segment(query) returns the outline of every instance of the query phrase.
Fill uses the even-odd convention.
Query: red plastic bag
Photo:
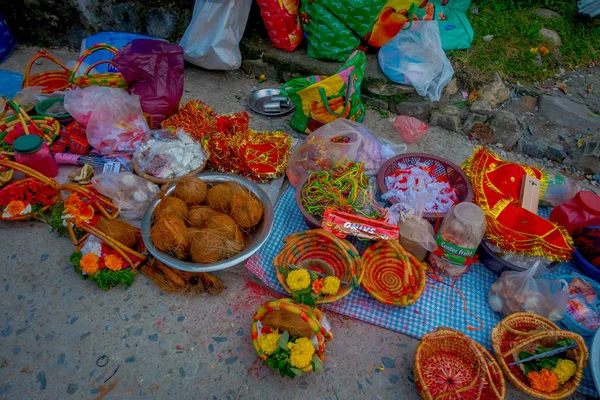
[[[407,143],[411,143],[415,142],[421,138],[426,132],[429,126],[417,119],[413,117],[405,116],[397,116],[394,121],[394,128],[400,133],[403,138]]]
[[[139,95],[143,112],[153,116],[153,128],[158,128],[161,121],[177,110],[183,93],[184,79],[184,60],[182,47],[162,41],[146,39],[136,39],[125,46],[114,56],[113,61],[128,83],[130,93]]]
[[[260,7],[263,20],[268,31],[269,37],[274,47],[287,51],[293,51],[300,43],[302,39],[302,28],[299,16],[299,6],[300,0],[256,0]]]

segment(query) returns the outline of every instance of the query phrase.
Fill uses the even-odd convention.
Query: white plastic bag
[[[150,131],[143,113],[138,96],[128,94],[126,90],[106,87],[93,86],[80,90],[68,92],[64,99],[65,108],[76,120],[86,126],[86,135],[90,145],[104,154],[119,152],[133,153],[135,143],[146,140]]]
[[[235,70],[241,66],[241,54],[239,48],[239,43],[244,32],[252,2],[252,0],[196,0],[193,12],[192,20],[179,44],[184,50],[184,57],[186,61],[201,67],[214,70]]]
[[[454,72],[451,64],[442,48],[439,30],[437,21],[415,21],[409,29],[401,31],[380,49],[378,56],[379,64],[386,76],[391,80],[401,84],[413,86],[420,96],[427,96],[433,101],[440,101],[442,89],[451,81]]]
[[[558,321],[562,319],[566,310],[569,293],[569,285],[564,279],[554,280],[538,277],[549,271],[537,261],[532,267],[524,271],[505,271],[496,282],[490,287],[488,302],[493,311],[501,313],[505,316],[517,312],[529,312],[545,317],[552,321]]]
[[[161,191],[157,185],[129,172],[123,172],[121,173],[104,173],[92,179],[92,184],[95,189],[102,194],[112,199],[122,216],[126,219],[138,219],[142,217],[152,199]]]
[[[394,147],[374,135],[368,128],[360,123],[345,119],[338,119],[323,126],[310,134],[307,139],[293,150],[288,160],[286,172],[291,184],[295,186],[312,171],[331,170],[339,163],[364,162],[364,170],[367,175],[375,175],[381,164],[390,158],[406,150],[406,144],[399,144]]]

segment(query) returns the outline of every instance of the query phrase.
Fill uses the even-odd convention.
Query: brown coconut
[[[243,246],[234,240],[229,239],[225,234],[217,231],[203,229],[199,232],[195,233],[191,239],[190,252],[191,257],[194,262],[207,264],[214,263],[220,260],[227,259],[237,254],[243,250]]]
[[[209,218],[218,213],[211,208],[207,206],[195,206],[190,208],[189,208],[187,220],[189,226],[191,226],[199,228],[203,228]]]
[[[232,190],[232,186],[227,183],[221,183],[223,184],[218,184],[212,187],[208,190],[206,200],[206,204],[215,210],[221,213],[229,214],[231,208]]]
[[[232,195],[231,206],[231,216],[237,223],[241,227],[247,229],[254,227],[260,222],[263,214],[263,207],[261,202],[255,198],[255,197],[249,190],[245,190],[241,191],[237,191]]]
[[[173,192],[173,195],[178,198],[183,200],[189,206],[199,205],[203,203],[206,197],[208,189],[205,183],[200,179],[194,176],[186,176],[179,180]]]
[[[183,219],[174,215],[168,215],[168,216],[158,219],[152,227],[150,232],[151,240],[158,249],[172,254],[179,259],[183,259],[188,249],[189,243],[187,228]]]
[[[228,215],[215,213],[215,214],[209,217],[206,222],[204,228],[208,230],[220,232],[224,234],[230,239],[235,240],[239,229],[235,221]]]
[[[178,217],[184,220],[187,220],[188,212],[188,208],[185,202],[181,199],[174,197],[168,196],[164,196],[161,200],[157,205],[154,211],[153,216],[154,221],[173,215]]]
[[[124,221],[118,220],[110,220],[102,219],[97,223],[96,228],[127,247],[132,248],[138,243],[138,229]]]

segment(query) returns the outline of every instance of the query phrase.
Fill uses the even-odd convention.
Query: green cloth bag
[[[361,39],[365,38],[372,30],[374,23],[387,0],[303,0],[300,11],[304,30],[307,34],[308,46],[308,55],[313,58],[344,62],[354,50],[358,48],[361,43]]]
[[[439,28],[442,45],[442,49],[445,51],[470,48],[474,36],[474,32],[466,14],[470,6],[471,0],[431,0],[427,2],[433,4],[433,19],[438,21]],[[417,10],[417,16],[419,20],[425,20],[427,13],[427,4]]]
[[[360,96],[366,61],[366,55],[360,51],[354,51],[337,73],[331,76],[312,76],[305,78],[294,78],[281,87],[281,95],[288,96],[295,106],[295,110],[290,122],[291,127],[297,131],[309,134],[320,127],[339,118],[344,118],[359,122],[363,120],[365,112],[365,108]]]

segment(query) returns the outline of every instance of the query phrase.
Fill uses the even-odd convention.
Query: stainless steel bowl
[[[149,205],[142,219],[142,223],[141,227],[143,240],[149,252],[160,261],[167,265],[180,270],[191,272],[208,272],[220,270],[232,267],[246,260],[258,250],[264,243],[267,239],[271,231],[274,220],[274,212],[272,204],[266,193],[256,184],[242,177],[235,175],[212,172],[208,172],[195,175],[209,185],[228,182],[236,182],[251,191],[261,202],[263,206],[263,215],[262,219],[250,238],[247,248],[243,251],[235,256],[212,264],[204,264],[182,261],[156,248],[150,238],[151,222],[154,210],[161,200],[157,196]],[[165,193],[169,194],[174,190],[176,183],[171,183]]]

